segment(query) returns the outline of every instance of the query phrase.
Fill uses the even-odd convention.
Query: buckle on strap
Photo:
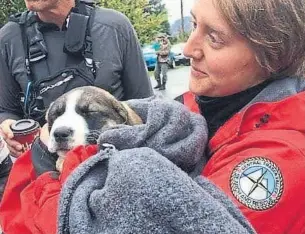
[[[46,58],[47,56],[47,48],[42,34],[38,29],[38,24],[36,23],[31,26],[27,28],[27,32],[29,44],[29,51],[28,49],[29,57],[29,61],[32,62],[36,62]]]
[[[38,46],[30,46],[29,51],[29,61],[32,62],[36,62],[41,60],[45,58],[46,58],[47,54],[48,53],[45,53],[38,48],[36,47]]]

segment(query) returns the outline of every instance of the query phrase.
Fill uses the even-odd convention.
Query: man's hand
[[[18,142],[14,140],[13,139],[14,135],[10,127],[16,120],[9,119],[5,119],[0,125],[0,133],[6,142],[9,150],[10,150],[10,155],[14,157],[19,157],[22,153],[22,145]]]

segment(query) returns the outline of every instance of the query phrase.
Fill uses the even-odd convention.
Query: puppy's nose
[[[65,127],[60,127],[55,130],[53,134],[56,142],[68,141],[69,137],[71,137],[72,136],[74,132],[71,128]]]

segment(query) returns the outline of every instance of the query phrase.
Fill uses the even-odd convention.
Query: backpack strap
[[[69,18],[68,28],[65,39],[64,46],[64,52],[72,54],[75,56],[83,57],[85,59],[86,65],[91,71],[95,77],[96,70],[95,68],[95,64],[93,61],[92,39],[91,34],[91,30],[95,13],[95,8],[87,5],[81,1],[80,3],[76,3],[76,7],[72,8]]]
[[[28,81],[26,91],[22,100],[23,103],[22,108],[26,118],[30,116],[31,108],[36,102],[37,95],[35,91],[33,86],[35,79],[34,74],[39,74],[39,76],[49,76],[49,71],[48,66],[46,60],[47,55],[47,51],[45,43],[43,37],[41,33],[38,29],[38,25],[35,13],[28,11],[23,12],[15,14],[9,18],[9,20],[17,23],[20,25],[22,41],[24,50],[25,58],[25,64],[27,75]],[[38,63],[39,61],[39,66],[33,66],[33,63]]]
[[[8,19],[11,21],[16,22],[20,25],[22,40],[25,56],[25,64],[29,81],[33,81],[34,79],[32,71],[31,63],[36,63],[40,61],[45,61],[47,57],[47,49],[42,33],[38,29],[38,24],[36,18],[37,17],[35,13],[30,11],[26,11],[24,12],[15,14]],[[48,75],[44,65],[44,69],[39,69],[38,73],[41,78],[44,74]]]

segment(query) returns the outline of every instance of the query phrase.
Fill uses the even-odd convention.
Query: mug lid
[[[20,132],[21,133],[26,132],[39,128],[39,123],[31,119],[21,119],[12,124],[11,127],[12,131],[14,131],[16,133]]]

